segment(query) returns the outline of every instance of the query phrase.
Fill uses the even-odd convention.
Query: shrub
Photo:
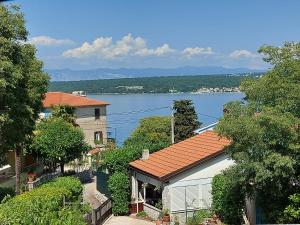
[[[290,205],[287,206],[284,211],[283,214],[282,218],[277,222],[282,223],[298,223],[300,220],[300,194],[296,193],[298,194],[294,194],[290,196],[289,195]]]
[[[190,225],[197,225],[203,223],[205,218],[210,218],[212,215],[211,211],[207,210],[200,210],[196,212],[195,212],[193,216],[194,217],[188,218],[187,224]]]
[[[74,202],[69,206],[63,206],[63,198],[73,199],[71,198],[77,195],[73,186],[77,185],[76,178],[68,179],[63,179],[59,178],[54,181],[44,185],[29,192],[24,193],[8,200],[4,203],[0,205],[0,217],[1,225],[40,225],[44,224],[55,225],[68,225],[77,224],[81,225],[85,224],[83,215],[86,211],[86,207],[82,207],[78,202]],[[70,181],[69,185],[63,187],[63,183],[69,181]]]
[[[0,187],[0,204],[4,198],[8,195],[13,196],[15,195],[15,192],[12,188],[8,188]]]
[[[137,213],[136,216],[139,217],[143,218],[148,216],[146,212],[145,211],[141,211]]]
[[[242,190],[242,187],[236,182],[234,177],[231,177],[230,171],[226,171],[230,173],[219,174],[213,178],[212,187],[212,208],[213,212],[220,216],[224,223],[234,225],[238,225],[242,224],[242,217],[243,211],[245,204],[245,197]]]
[[[116,172],[109,178],[108,185],[109,191],[110,191],[113,203],[113,213],[116,215],[124,215],[128,214],[129,186],[129,182],[128,175],[121,172]]]
[[[78,199],[82,193],[83,189],[83,188],[79,179],[74,177],[60,177],[43,185],[43,187],[49,187],[64,188],[70,191],[71,191],[72,197]]]
[[[129,162],[133,161],[141,157],[142,151],[142,149],[136,148],[123,148],[121,149],[111,150],[104,153],[103,156],[104,160],[103,162],[103,166],[108,169],[111,174],[115,172],[123,172],[128,171],[129,167]]]

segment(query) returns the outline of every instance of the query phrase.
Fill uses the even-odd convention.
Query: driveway
[[[105,221],[105,225],[153,225],[156,223],[143,220],[133,218],[126,216],[120,216],[116,217],[114,216],[111,218],[106,222]]]

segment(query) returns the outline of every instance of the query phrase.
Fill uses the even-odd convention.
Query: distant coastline
[[[81,91],[90,94],[132,94],[155,93],[169,93],[173,94],[180,93],[189,93],[193,94],[212,93],[240,92],[239,87],[243,79],[255,79],[262,75],[257,73],[253,73],[251,74],[243,74],[232,76],[231,74],[217,75],[179,76],[155,77],[132,78],[110,79],[91,80],[73,81],[58,81],[50,83],[50,91],[60,91],[72,93],[74,91]]]

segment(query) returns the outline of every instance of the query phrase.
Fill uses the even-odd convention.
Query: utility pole
[[[172,108],[171,123],[171,143],[174,144],[175,143],[174,132],[174,110],[173,105],[172,103],[171,110]]]

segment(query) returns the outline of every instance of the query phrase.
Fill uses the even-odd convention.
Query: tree
[[[129,138],[125,141],[124,146],[129,147],[131,146],[135,148],[140,147],[140,149],[149,149],[151,152],[159,150],[170,145],[171,143],[171,121],[170,117],[154,116],[146,118],[141,120],[139,125],[133,132]]]
[[[243,224],[242,214],[245,207],[245,195],[243,186],[241,181],[242,177],[240,179],[235,176],[240,172],[238,166],[234,166],[222,172],[222,174],[217,175],[213,178],[212,185],[212,208],[213,212],[219,216],[224,223],[233,225],[238,225]]]
[[[82,156],[82,154],[88,150],[88,147],[84,140],[84,135],[80,128],[76,127],[60,118],[51,118],[44,121],[40,122],[37,126],[36,134],[33,141],[32,147],[33,151],[39,155],[44,159],[50,164],[55,165],[58,163],[60,164],[62,174],[64,171],[64,164]]]
[[[231,139],[232,143],[227,149],[227,153],[232,157],[240,168],[240,173],[234,177],[243,177],[243,186],[248,197],[255,197],[258,206],[263,210],[264,216],[268,223],[274,223],[280,220],[280,218],[285,208],[289,203],[289,198],[292,194],[299,193],[300,187],[299,177],[300,169],[300,131],[299,127],[300,119],[300,43],[286,43],[281,47],[264,46],[258,51],[265,54],[265,60],[275,66],[263,76],[258,79],[254,79],[248,80],[242,83],[241,87],[246,96],[245,101],[228,103],[226,107],[227,112],[221,120],[217,127],[217,131],[222,135]]]
[[[24,143],[34,130],[35,124],[42,107],[42,99],[47,90],[49,78],[47,74],[42,71],[42,62],[35,57],[36,49],[30,44],[26,42],[28,33],[25,27],[24,17],[17,6],[6,6],[0,3],[0,94],[0,149],[1,157],[0,164],[5,163],[5,155],[8,150],[15,149],[16,177],[16,192],[19,193],[20,185],[21,159],[20,158]]]
[[[61,118],[70,123],[74,125],[75,126],[77,126],[76,121],[75,108],[73,106],[65,105],[56,105],[58,106],[53,106],[51,114],[52,117],[57,117]]]
[[[175,141],[176,143],[186,139],[194,135],[194,131],[201,126],[201,124],[198,120],[197,113],[196,115],[195,109],[191,100],[177,100],[179,101],[174,101],[174,111],[175,109],[174,118],[174,125]]]

